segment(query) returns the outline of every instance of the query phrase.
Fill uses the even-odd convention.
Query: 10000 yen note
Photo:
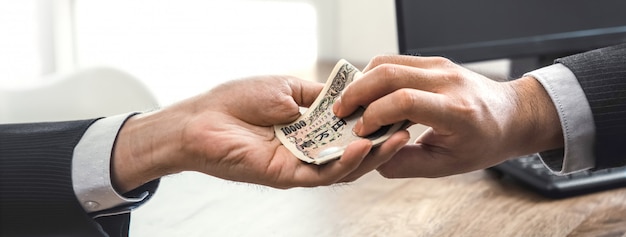
[[[351,83],[356,77],[360,76],[361,72],[355,67],[343,59],[336,64],[329,77],[324,88],[309,109],[295,121],[289,124],[279,125],[274,126],[275,134],[286,148],[290,150],[294,155],[305,162],[317,164],[322,164],[341,157],[345,149],[351,142],[365,138],[372,140],[374,145],[380,144],[389,138],[392,134],[403,126],[403,123],[386,126],[371,134],[366,137],[362,137],[356,136],[353,132],[353,128],[365,109],[361,108],[348,117],[344,118],[339,118],[335,116],[332,110],[333,105],[347,85]]]

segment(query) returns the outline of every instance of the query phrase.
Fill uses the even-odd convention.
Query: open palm
[[[225,179],[259,184],[282,188],[288,188],[298,186],[311,186],[326,185],[342,181],[350,181],[375,168],[382,159],[387,159],[401,146],[408,134],[404,134],[392,139],[392,143],[384,146],[381,152],[373,154],[377,159],[372,158],[367,162],[362,162],[373,146],[371,142],[365,139],[354,142],[346,150],[341,159],[322,166],[308,164],[301,161],[285,148],[274,134],[273,125],[291,122],[300,116],[300,107],[308,107],[315,99],[323,87],[323,84],[287,77],[260,77],[230,82],[209,91],[210,96],[198,96],[194,110],[198,113],[185,124],[185,136],[192,139],[185,142],[187,150],[192,152],[185,158],[191,158],[190,167],[186,170],[194,170]]]

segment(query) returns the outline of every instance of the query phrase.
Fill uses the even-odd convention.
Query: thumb
[[[324,87],[323,83],[305,80],[294,78],[290,78],[289,83],[291,90],[291,95],[294,100],[298,105],[303,107],[307,107],[311,106],[318,96]]]

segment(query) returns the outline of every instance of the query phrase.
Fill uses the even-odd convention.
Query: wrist
[[[522,152],[525,153],[534,153],[563,147],[564,139],[559,117],[555,106],[550,97],[542,85],[535,79],[535,78],[527,76],[513,81],[507,82],[515,92],[515,108],[514,127],[518,129],[519,134],[521,134],[519,144],[527,144]]]
[[[172,128],[163,126],[161,112],[153,112],[133,116],[126,121],[120,130],[116,139],[111,160],[111,177],[113,185],[118,192],[124,193],[165,175],[178,172],[169,160],[168,154],[174,154],[173,150],[176,145],[175,139],[171,139],[171,134],[167,134]]]

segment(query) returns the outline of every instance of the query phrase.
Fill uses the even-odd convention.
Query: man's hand
[[[548,95],[540,84],[534,78],[528,77],[509,82],[496,82],[462,67],[444,58],[436,57],[383,56],[373,59],[364,71],[364,76],[347,87],[341,98],[334,106],[334,111],[337,116],[347,116],[359,106],[367,106],[362,119],[355,127],[355,132],[360,135],[367,135],[382,126],[405,120],[431,127],[418,138],[414,145],[408,145],[402,149],[388,162],[379,167],[378,171],[384,176],[393,178],[408,177],[436,177],[461,173],[489,167],[515,156],[547,150],[563,146],[563,137],[557,113]]]
[[[143,183],[167,174],[188,170],[202,172],[206,174],[230,180],[260,184],[280,188],[303,186],[307,187],[351,181],[370,171],[386,161],[408,141],[409,136],[406,131],[398,132],[374,151],[366,158],[372,149],[371,141],[364,139],[352,143],[339,160],[320,166],[304,163],[287,150],[274,135],[273,125],[289,123],[300,117],[299,107],[309,107],[323,88],[323,84],[286,77],[258,77],[228,82],[213,89],[208,92],[159,111],[135,116],[129,119],[121,130],[116,143],[113,162],[113,179],[116,186],[121,192],[137,187]]]

